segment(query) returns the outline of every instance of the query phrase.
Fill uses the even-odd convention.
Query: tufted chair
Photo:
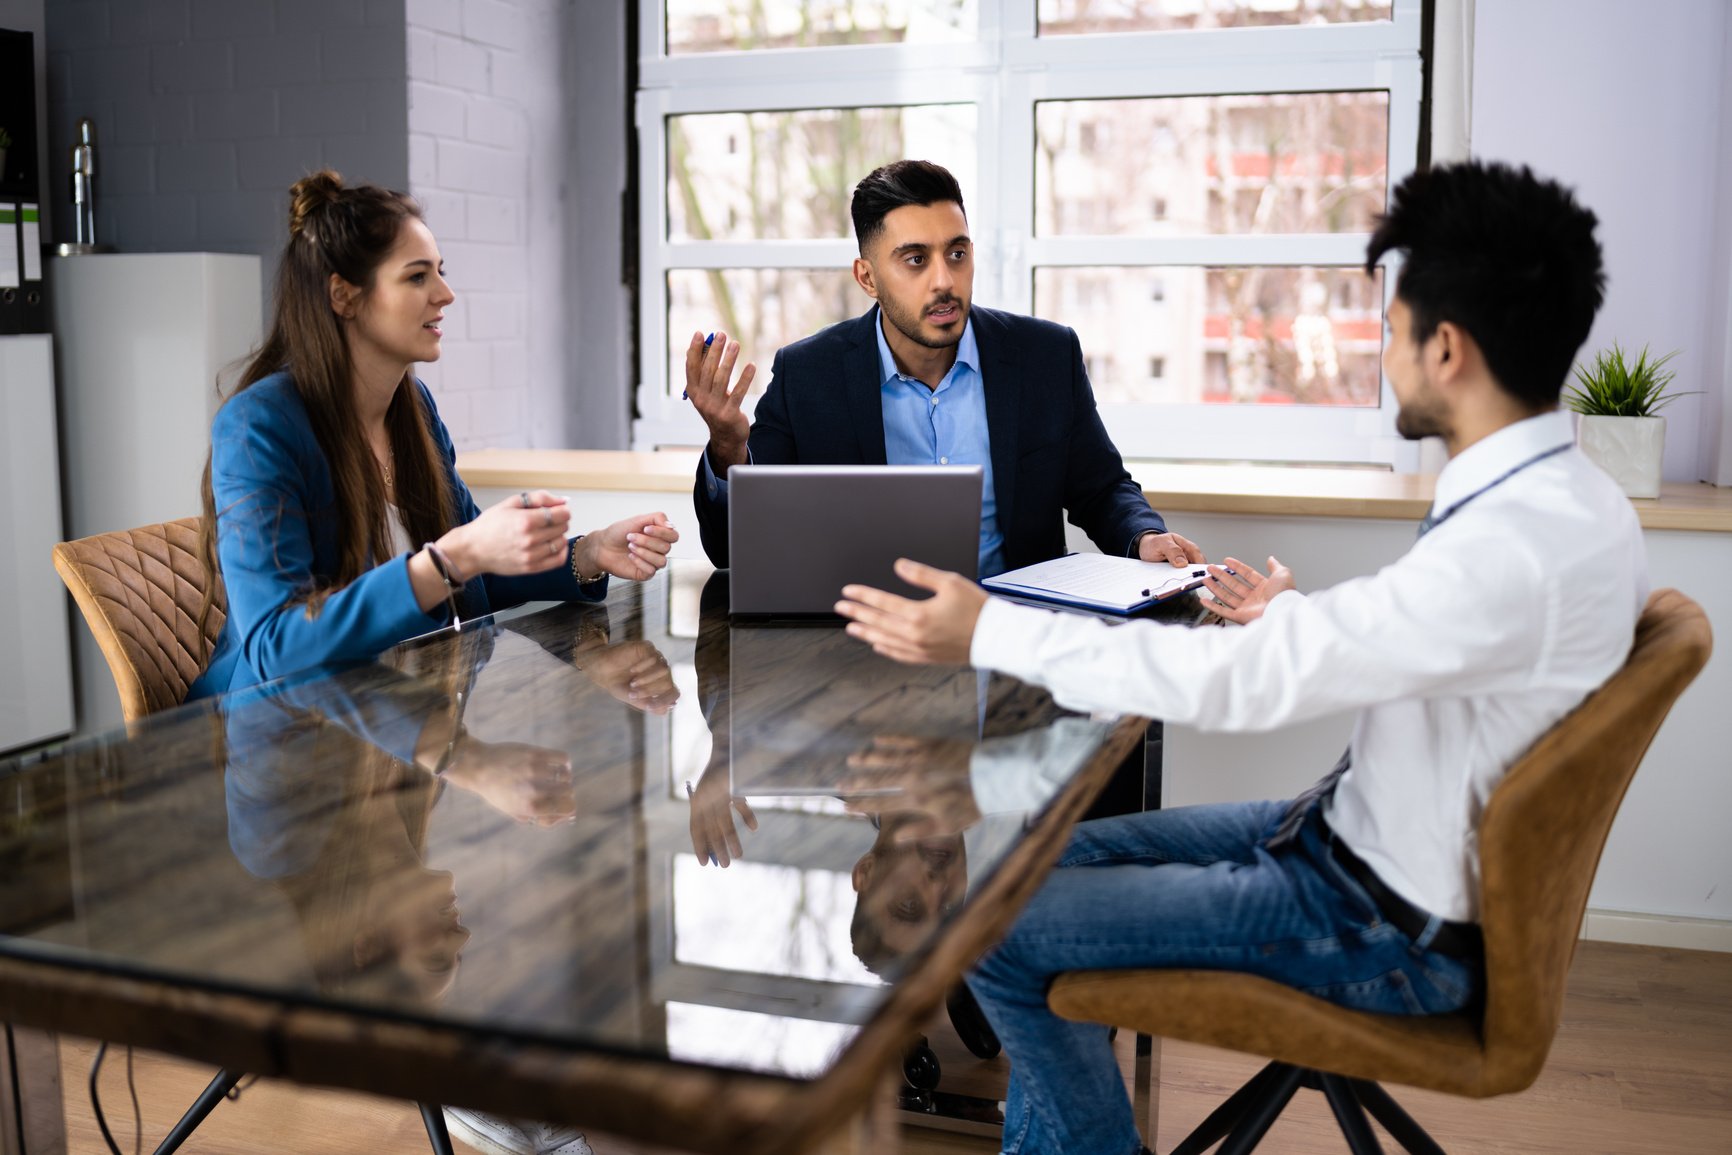
[[[130,724],[156,712],[181,704],[191,683],[196,680],[226,618],[226,599],[220,585],[202,640],[196,622],[204,592],[204,577],[198,557],[199,519],[195,517],[92,536],[55,545],[53,552],[54,566],[71,593],[106,658],[118,690],[125,720]]]
[[[1441,1148],[1376,1082],[1384,1080],[1480,1099],[1530,1087],[1543,1067],[1562,1013],[1566,980],[1599,857],[1626,789],[1670,707],[1709,660],[1711,629],[1701,607],[1674,589],[1651,595],[1625,666],[1547,733],[1513,766],[1491,795],[1480,822],[1481,910],[1486,972],[1483,1013],[1409,1017],[1351,1011],[1260,977],[1224,971],[1182,970],[1085,971],[1060,975],[1049,991],[1049,1006],[1060,1016],[1262,1055],[1274,1060],[1214,1112],[1172,1154],[1198,1155],[1222,1138],[1221,1155],[1243,1155],[1253,1149],[1300,1086],[1323,1091],[1354,1155],[1382,1151],[1364,1115],[1367,1110],[1413,1155],[1441,1155]]]

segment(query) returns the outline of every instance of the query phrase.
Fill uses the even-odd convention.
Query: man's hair
[[[1536,177],[1529,168],[1469,161],[1413,173],[1394,190],[1391,210],[1381,217],[1367,248],[1366,268],[1369,273],[1386,252],[1397,249],[1405,258],[1395,292],[1411,310],[1414,341],[1426,341],[1443,321],[1454,323],[1471,335],[1483,353],[1490,372],[1506,392],[1536,410],[1556,405],[1573,361],[1604,298],[1605,277],[1600,246],[1594,236],[1597,218],[1558,183]]]
[[[908,205],[923,206],[943,202],[953,202],[966,214],[960,185],[949,171],[934,163],[916,160],[899,160],[880,167],[869,174],[856,185],[851,202],[851,214],[860,251],[863,256],[868,245],[883,229],[884,218],[893,210]]]

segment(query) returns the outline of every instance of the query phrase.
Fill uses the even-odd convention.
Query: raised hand
[[[741,407],[756,372],[755,365],[749,362],[743,369],[737,382],[730,381],[740,352],[740,344],[718,331],[707,344],[703,333],[694,333],[686,353],[686,384],[684,394],[705,422],[709,430],[712,467],[722,474],[732,465],[746,463],[750,424]]]
[[[755,815],[744,798],[730,793],[725,756],[712,755],[712,760],[694,788],[688,783],[687,788],[690,801],[689,825],[693,848],[700,864],[714,864],[726,869],[732,860],[742,857],[743,846],[735,824],[735,811],[750,831],[759,828]]]

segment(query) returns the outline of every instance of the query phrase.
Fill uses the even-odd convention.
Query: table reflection
[[[1060,711],[1043,691],[962,668],[905,669],[878,657],[837,629],[734,624],[727,619],[725,578],[677,565],[672,576],[617,591],[604,606],[562,606],[473,623],[398,647],[375,663],[305,676],[161,715],[129,736],[111,735],[27,764],[0,764],[0,781],[20,812],[0,826],[0,861],[12,863],[0,909],[0,952],[389,1017],[429,1020],[571,1047],[806,1077],[821,1074],[1017,844],[1028,822],[1100,747],[1111,725]]]

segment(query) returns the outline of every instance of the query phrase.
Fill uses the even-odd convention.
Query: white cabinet
[[[55,348],[59,370],[68,539],[195,515],[200,511],[200,480],[208,451],[210,422],[219,402],[218,381],[230,387],[244,357],[258,344],[261,324],[260,260],[251,254],[173,253],[93,255],[52,259],[48,268]],[[79,732],[103,730],[121,722],[118,695],[95,640],[77,617]]]
[[[68,636],[68,600],[52,565],[51,550],[61,538],[61,511],[51,339],[46,335],[0,337],[0,752],[68,734],[74,721]]]

